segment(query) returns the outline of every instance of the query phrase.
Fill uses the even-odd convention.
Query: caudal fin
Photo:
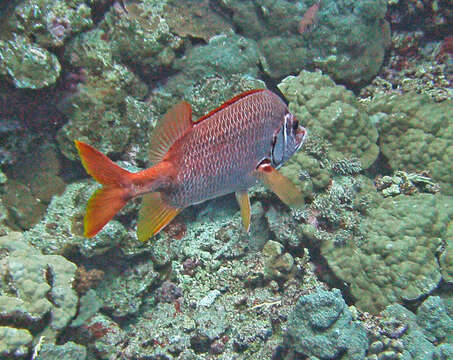
[[[87,237],[93,237],[103,228],[126,203],[130,198],[130,194],[133,174],[123,169],[93,147],[85,143],[76,140],[75,144],[81,159],[82,163],[88,174],[104,186],[93,194],[89,199],[84,220],[84,235]]]

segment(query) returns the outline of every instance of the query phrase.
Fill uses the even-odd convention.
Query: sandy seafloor
[[[140,360],[195,359],[453,359],[453,6],[450,1],[412,0],[112,0],[15,0],[0,2],[0,359],[136,359]],[[241,92],[266,87],[280,96],[310,135],[303,147],[279,170],[303,193],[304,205],[290,209],[261,184],[250,190],[252,220],[249,234],[244,231],[234,194],[186,208],[158,235],[145,244],[137,241],[136,228],[140,199],[131,202],[91,240],[82,235],[86,203],[98,185],[83,170],[73,140],[89,143],[132,172],[149,167],[148,150],[153,128],[171,106],[183,100],[191,103],[194,120]]]

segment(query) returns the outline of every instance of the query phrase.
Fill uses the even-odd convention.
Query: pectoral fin
[[[250,225],[251,214],[250,205],[250,200],[248,194],[249,193],[246,190],[242,191],[237,191],[235,195],[240,207],[241,211],[241,215],[243,224],[246,231],[247,232],[249,231]]]
[[[139,215],[137,227],[137,236],[140,241],[144,242],[155,235],[167,225],[182,209],[175,208],[166,203],[159,192],[155,192],[144,195],[142,201],[142,206],[139,212]]]
[[[260,180],[264,183],[264,185],[274,192],[283,202],[289,206],[300,206],[304,204],[304,200],[302,194],[294,184],[287,178],[281,174],[268,163],[262,163],[257,169],[257,175]]]

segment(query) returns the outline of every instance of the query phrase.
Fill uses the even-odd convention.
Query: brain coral
[[[318,72],[303,71],[297,76],[288,76],[277,86],[289,101],[289,108],[309,131],[314,131],[332,144],[329,154],[329,159],[334,160],[346,157],[357,157],[360,161],[362,166],[365,170],[376,160],[379,150],[376,143],[378,135],[376,127],[371,122],[369,117],[356,99],[353,93],[342,86],[336,85],[329,77]]]
[[[361,222],[361,231],[364,237],[362,243],[337,246],[331,242],[324,242],[321,247],[321,252],[336,275],[349,284],[351,293],[356,299],[356,306],[365,311],[376,313],[390,304],[404,300],[413,300],[429,293],[436,288],[442,277],[436,254],[447,231],[448,223],[453,220],[453,199],[447,196],[426,194],[417,195],[383,199],[378,207],[369,210],[369,215]]]
[[[370,104],[369,111],[378,121],[380,149],[386,157],[391,167],[395,170],[403,170],[416,172],[425,171],[429,172],[434,181],[438,182],[441,187],[441,191],[447,194],[453,194],[453,121],[453,100],[436,103],[426,95],[409,93],[402,95],[386,95],[378,97]]]

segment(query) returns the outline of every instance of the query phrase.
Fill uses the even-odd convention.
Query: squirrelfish
[[[84,222],[84,236],[89,237],[96,235],[131,198],[143,196],[137,227],[138,240],[145,241],[160,231],[181,211],[188,206],[230,193],[235,192],[240,206],[244,226],[247,232],[250,225],[250,202],[247,190],[260,180],[288,205],[303,204],[303,197],[293,183],[276,170],[300,148],[306,137],[306,131],[280,98],[272,92],[264,89],[259,89],[241,93],[196,121],[192,121],[191,106],[186,102],[181,102],[170,109],[154,130],[150,146],[149,158],[154,165],[140,172],[132,173],[122,168],[91,146],[79,141],[75,141],[83,165],[88,173],[103,186],[92,195],[88,202]]]

